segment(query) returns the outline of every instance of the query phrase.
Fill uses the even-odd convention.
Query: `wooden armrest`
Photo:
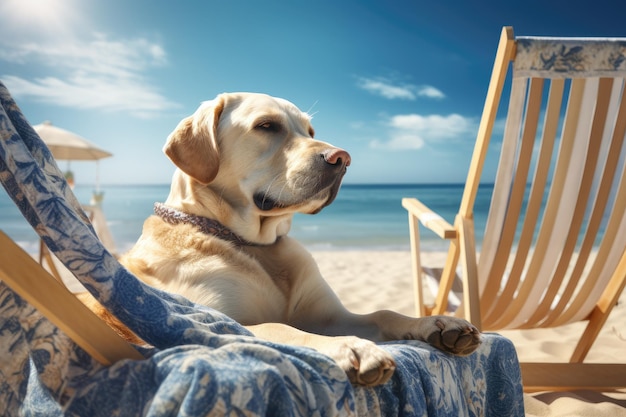
[[[457,238],[457,230],[448,222],[425,205],[415,198],[402,198],[402,205],[407,211],[418,219],[423,226],[431,230],[444,239],[453,239]]]
[[[4,282],[23,298],[37,309],[53,323],[63,331],[94,358],[104,365],[110,365],[122,359],[142,360],[143,356],[82,303],[60,283],[55,280],[49,273],[5,234],[0,230],[0,279]]]

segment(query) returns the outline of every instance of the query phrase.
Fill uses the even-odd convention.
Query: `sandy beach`
[[[411,279],[411,264],[409,251],[343,251],[327,252],[317,251],[312,254],[318,262],[323,275],[348,309],[357,313],[366,313],[380,309],[391,309],[407,315],[414,315],[413,289]],[[603,393],[589,391],[573,392],[552,392],[525,394],[526,416],[585,416],[626,417],[626,390],[617,392]],[[504,331],[500,333],[512,340],[516,347],[520,360],[566,362],[583,328],[583,322],[554,329],[542,329],[526,331]],[[625,363],[626,341],[626,296],[622,295],[620,302],[615,308],[587,357],[587,362]],[[445,253],[431,252],[424,254],[422,261],[424,266],[442,266]]]

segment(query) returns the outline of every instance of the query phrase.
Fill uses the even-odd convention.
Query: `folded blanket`
[[[25,217],[51,250],[96,298],[131,329],[155,348],[144,350],[145,361],[122,360],[107,368],[97,363],[57,328],[0,281],[0,405],[7,415],[73,415],[77,416],[160,415],[201,416],[205,415],[286,416],[378,415],[383,416],[491,416],[523,415],[522,387],[519,366],[514,348],[508,340],[498,335],[486,335],[479,350],[468,357],[454,357],[415,340],[382,344],[395,358],[398,367],[389,383],[373,388],[353,387],[332,360],[310,349],[274,344],[256,339],[242,326],[219,312],[147,286],[130,274],[102,245],[48,150],[24,117],[4,86],[0,82],[0,180]]]

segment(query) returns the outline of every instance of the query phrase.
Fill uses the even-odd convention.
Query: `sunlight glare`
[[[14,29],[42,34],[61,33],[65,31],[73,16],[72,8],[68,0],[4,0],[0,8],[0,12],[12,17]]]

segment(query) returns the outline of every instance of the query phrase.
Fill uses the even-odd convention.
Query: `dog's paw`
[[[462,319],[445,316],[432,316],[422,318],[424,326],[422,336],[424,340],[433,346],[450,353],[458,355],[468,355],[475,351],[481,343],[480,332],[477,328],[467,321]]]
[[[353,336],[341,336],[332,338],[331,342],[326,344],[320,351],[334,359],[337,363],[346,373],[351,383],[364,386],[374,386],[382,384],[389,380],[395,370],[396,366],[395,362],[391,355],[379,347],[373,342]]]

